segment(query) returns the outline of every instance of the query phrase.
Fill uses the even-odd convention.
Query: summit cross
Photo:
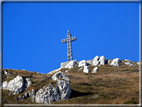
[[[67,32],[67,38],[66,39],[62,39],[62,43],[67,43],[67,60],[69,61],[73,60],[72,49],[72,43],[71,45],[72,41],[73,41],[77,40],[76,36],[72,37],[71,38],[71,34],[69,30]]]

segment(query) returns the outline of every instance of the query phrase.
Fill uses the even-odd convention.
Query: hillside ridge
[[[139,102],[139,63],[128,60],[120,60],[119,58],[111,59],[106,60],[104,56],[99,57],[97,56],[92,60],[85,60],[79,61],[75,60],[67,62],[61,63],[61,67],[55,70],[54,70],[47,74],[43,74],[35,72],[31,72],[26,70],[2,69],[3,93],[3,104],[138,104]]]

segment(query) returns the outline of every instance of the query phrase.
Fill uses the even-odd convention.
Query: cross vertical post
[[[71,38],[71,34],[69,30],[67,32],[67,38],[66,39],[62,39],[62,43],[67,43],[67,60],[69,61],[73,60],[72,49],[72,41],[73,41],[77,40],[76,36],[72,37]]]

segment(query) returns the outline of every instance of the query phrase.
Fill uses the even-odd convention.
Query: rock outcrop
[[[36,93],[35,100],[38,104],[39,103],[49,104],[54,101],[58,101],[62,100],[69,99],[69,98],[71,94],[70,80],[69,79],[67,76],[68,75],[66,75],[60,71],[56,73],[52,76],[52,80],[56,81],[56,85],[55,89],[50,83],[47,87],[46,86],[44,90],[42,89],[41,89]]]
[[[99,57],[97,55],[93,60],[93,64],[94,66],[99,65]]]
[[[123,63],[126,65],[133,66],[135,65],[129,61]]]
[[[86,66],[86,62],[87,61],[83,60],[79,62],[78,67],[85,66]]]
[[[76,63],[77,65],[77,60],[73,60],[69,62],[65,67],[66,68],[70,68],[68,69],[75,67]]]
[[[26,78],[27,84],[26,84],[28,88],[32,83],[30,79],[31,78]]]
[[[14,94],[18,94],[25,90],[25,88],[29,87],[31,84],[31,82],[29,78],[26,78],[27,81],[24,82],[24,79],[20,76],[18,74],[18,76],[8,82],[6,81],[3,82],[3,89],[9,90]]]
[[[4,72],[5,75],[10,75],[10,73],[8,73],[5,69]]]
[[[113,59],[111,63],[110,64],[110,65],[115,66],[119,66],[120,60],[119,58],[114,58],[116,59]]]
[[[13,92],[13,94],[19,94],[21,91],[22,93],[24,81],[22,77],[18,75],[17,77],[8,82],[6,81],[3,82],[3,89],[5,89],[9,90]]]
[[[101,56],[99,60],[99,62],[100,64],[98,65],[105,65],[105,61],[106,61],[104,56]]]
[[[88,66],[84,66],[84,68],[83,72],[85,73],[89,73],[89,67]]]
[[[93,64],[94,66],[101,65],[105,65],[105,61],[106,61],[104,56],[101,56],[99,59],[99,56],[96,56],[93,60]]]
[[[92,73],[96,73],[98,71],[98,67],[95,67],[92,72]]]

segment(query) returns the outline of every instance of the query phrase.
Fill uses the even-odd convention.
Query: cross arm
[[[67,39],[62,39],[61,43],[62,42],[63,43],[67,43]]]
[[[72,37],[71,36],[71,41],[73,41],[77,40],[76,36]]]

